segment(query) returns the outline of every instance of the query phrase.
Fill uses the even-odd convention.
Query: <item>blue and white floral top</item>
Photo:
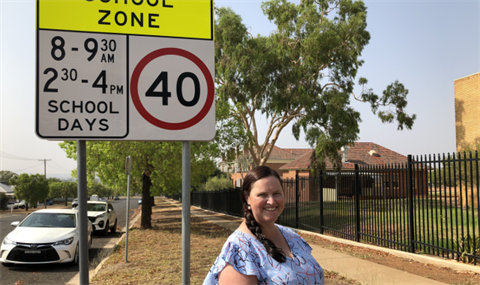
[[[256,276],[259,284],[324,284],[324,275],[323,270],[311,254],[312,249],[305,240],[292,230],[280,225],[276,225],[284,236],[292,252],[293,258],[287,257],[285,263],[280,263],[273,259],[266,251],[265,247],[257,239],[250,235],[237,230],[230,235],[204,281],[203,285],[218,284],[218,278],[220,273],[227,264],[233,266],[235,270],[243,274]]]

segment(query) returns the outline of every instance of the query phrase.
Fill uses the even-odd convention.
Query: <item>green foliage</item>
[[[232,180],[228,178],[224,177],[216,177],[216,176],[208,179],[206,183],[199,188],[199,190],[208,191],[222,190],[225,189],[232,188]]]
[[[100,197],[109,197],[113,196],[113,190],[109,187],[103,185],[94,181],[90,181],[89,183],[88,181],[88,187],[87,193],[88,191],[88,196],[91,196],[95,194],[99,196]]]
[[[11,184],[15,185],[14,189],[14,193],[15,197],[19,200],[23,200],[31,205],[36,205],[40,201],[44,201],[47,197],[49,193],[49,186],[47,181],[43,175],[37,174],[33,174],[29,175],[24,173],[19,176],[16,176],[10,179]]]
[[[473,238],[470,234],[466,234],[468,235],[462,237],[458,240],[454,238],[454,244],[456,248],[457,251],[461,252],[461,256],[460,254],[459,258],[461,261],[466,261],[470,262],[474,261],[473,256],[478,256],[480,252],[480,237]]]
[[[77,182],[63,181],[58,182],[54,181],[49,183],[49,193],[48,197],[51,198],[57,198],[62,197],[66,198],[71,197],[77,197]]]
[[[286,125],[293,121],[292,133],[298,140],[302,131],[311,146],[316,146],[316,161],[323,162],[327,156],[334,161],[338,160],[338,150],[343,146],[351,144],[357,140],[359,132],[360,113],[350,106],[350,98],[370,104],[373,112],[385,123],[397,122],[397,129],[411,129],[416,117],[405,112],[408,91],[398,80],[388,86],[381,97],[366,87],[367,79],[360,77],[359,82],[364,91],[357,98],[353,93],[354,81],[363,62],[360,55],[370,39],[370,35],[366,28],[367,11],[363,1],[341,0],[303,0],[298,5],[284,0],[272,0],[262,3],[263,12],[278,28],[268,36],[254,36],[249,33],[240,16],[228,8],[217,8],[215,27],[216,93],[218,97],[217,104],[222,111],[218,120],[235,121],[237,128],[243,127],[247,142],[234,142],[249,151],[255,165],[265,164],[281,132]],[[255,114],[263,114],[270,122],[263,144],[259,140],[255,118]]]
[[[1,171],[0,172],[0,182],[4,183],[8,183],[10,179],[14,177],[15,176],[19,176],[15,173],[10,171],[3,170]]]
[[[130,141],[88,141],[86,145],[87,151],[87,174],[89,194],[99,194],[105,192],[102,196],[111,196],[113,192],[119,194],[126,195],[127,187],[127,176],[125,172],[125,163],[127,155],[132,157],[131,170],[131,192],[142,190],[142,176],[145,171],[153,172],[150,177],[152,181],[151,195],[175,194],[181,191],[182,175],[182,142]],[[202,177],[208,177],[215,169],[213,158],[217,156],[218,151],[214,144],[197,142],[191,142],[191,187],[199,187]],[[66,152],[67,157],[76,159],[76,141],[66,141],[58,145]],[[95,182],[96,176],[100,179],[101,185]],[[102,185],[107,189],[94,188]]]
[[[1,192],[0,195],[0,210],[7,210],[8,200],[9,200],[5,193]]]

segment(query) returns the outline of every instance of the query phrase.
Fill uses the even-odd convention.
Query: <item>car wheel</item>
[[[116,232],[117,224],[117,220],[116,218],[114,225],[110,230],[111,233],[115,233]]]
[[[11,267],[15,264],[11,263],[3,263],[1,264],[5,267]]]
[[[109,222],[107,220],[107,223],[103,231],[103,235],[105,236],[108,235],[109,226]]]
[[[78,244],[77,244],[74,255],[74,257],[71,263],[72,266],[77,265],[78,265],[79,261],[79,248]]]

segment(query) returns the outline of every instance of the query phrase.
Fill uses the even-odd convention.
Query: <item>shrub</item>
[[[222,178],[216,177],[212,177],[208,179],[204,186],[204,190],[207,191],[211,191],[227,189],[232,187],[232,180],[228,178],[220,177]]]
[[[1,193],[0,194],[0,210],[7,210],[8,200],[9,200],[7,196],[3,192]]]

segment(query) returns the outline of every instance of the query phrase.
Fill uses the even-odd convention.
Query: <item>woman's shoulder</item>
[[[284,236],[287,241],[287,242],[292,250],[299,248],[303,249],[304,251],[311,252],[312,250],[311,246],[296,232],[293,229],[280,225],[277,224],[277,226],[280,230]]]
[[[264,263],[267,258],[266,255],[268,255],[262,247],[261,243],[258,243],[256,239],[248,234],[236,229],[228,238],[214,264],[208,274],[204,284],[218,284],[219,273],[224,269],[226,265],[230,265],[238,272],[245,275],[255,275],[258,280],[263,280],[266,276],[262,269]]]
[[[286,238],[288,237],[301,238],[295,231],[288,227],[280,225],[281,224],[276,224],[276,225],[285,237]]]

